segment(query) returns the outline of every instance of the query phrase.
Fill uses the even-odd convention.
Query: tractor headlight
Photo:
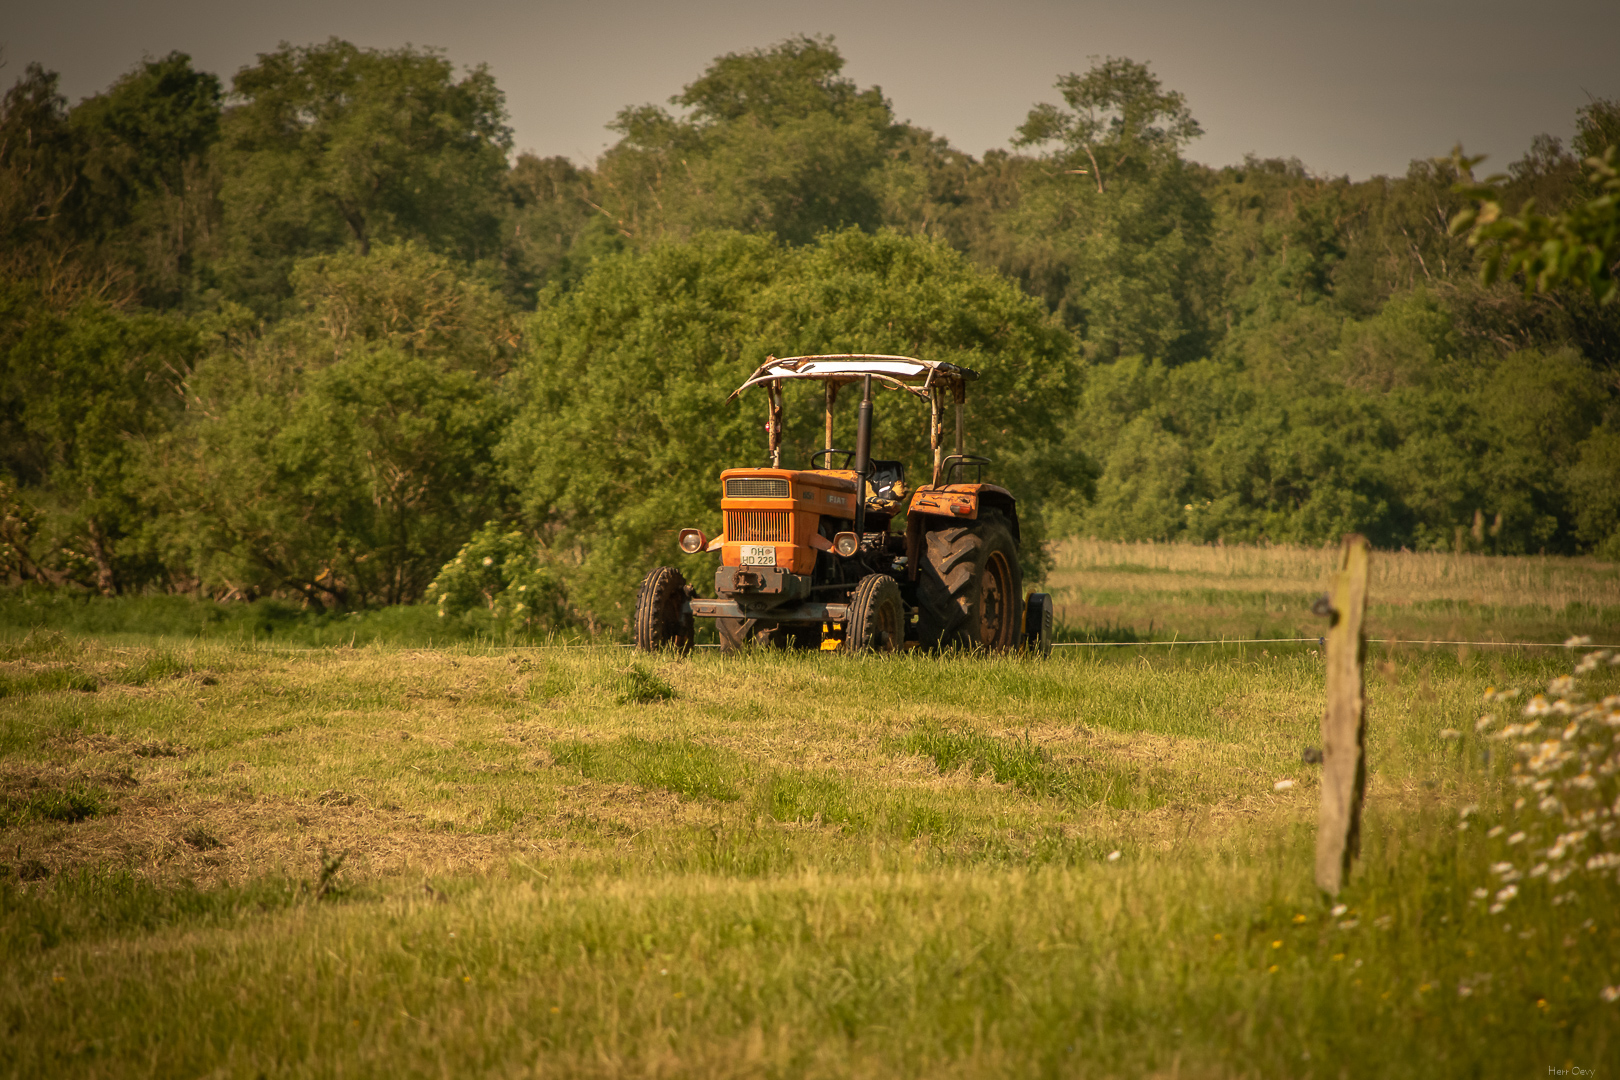
[[[706,549],[709,542],[707,537],[700,529],[681,529],[678,542],[681,550],[687,554],[696,554]]]
[[[838,532],[833,539],[833,545],[835,550],[840,556],[848,558],[856,554],[860,547],[860,540],[855,532]]]

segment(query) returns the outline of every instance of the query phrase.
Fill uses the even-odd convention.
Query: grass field
[[[1548,1068],[1608,1069],[1619,1056],[1620,942],[1613,871],[1614,719],[1575,717],[1550,752],[1572,754],[1567,779],[1524,797],[1506,775],[1516,743],[1474,729],[1483,708],[1520,722],[1522,698],[1482,706],[1486,687],[1544,690],[1574,662],[1568,649],[1427,647],[1412,640],[1497,631],[1501,640],[1555,640],[1616,626],[1620,592],[1613,566],[1574,560],[1477,560],[1377,555],[1373,620],[1405,643],[1370,651],[1368,812],[1364,852],[1337,913],[1310,883],[1318,768],[1301,762],[1322,710],[1322,661],[1311,645],[1076,648],[1030,657],[636,656],[627,650],[446,647],[287,648],[249,641],[65,634],[32,622],[0,636],[0,1066],[15,1076],[643,1075],[648,1076],[1542,1076]],[[1229,637],[1313,623],[1298,610],[1322,589],[1322,552],[1069,544],[1052,579],[1076,639]],[[1604,663],[1581,676],[1589,700],[1620,690],[1620,668]],[[1545,709],[1569,720],[1567,687]]]
[[[1322,624],[1308,612],[1337,556],[1337,548],[1214,546],[1070,540],[1054,546],[1056,567],[1047,584],[1058,604],[1060,620],[1079,631],[1106,638],[1111,629],[1156,639],[1317,636]],[[1620,625],[1620,565],[1595,560],[1554,557],[1505,558],[1406,552],[1381,555],[1373,560],[1368,617],[1368,636],[1419,642],[1443,640],[1560,642],[1572,634],[1605,635],[1612,641]]]

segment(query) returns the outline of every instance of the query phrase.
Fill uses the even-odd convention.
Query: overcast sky
[[[283,41],[306,44],[337,36],[368,47],[440,46],[457,65],[488,64],[506,93],[518,149],[590,162],[612,140],[604,126],[623,105],[667,101],[719,54],[762,47],[795,33],[833,35],[857,84],[881,86],[898,114],[976,155],[1005,144],[1033,103],[1057,99],[1051,84],[1059,74],[1087,69],[1092,57],[1122,56],[1149,63],[1166,87],[1183,92],[1206,133],[1188,154],[1216,166],[1239,161],[1246,154],[1300,158],[1313,173],[1355,177],[1403,173],[1409,161],[1445,153],[1458,141],[1499,168],[1521,154],[1537,132],[1570,137],[1575,111],[1592,97],[1620,98],[1620,0],[1335,0],[1245,0],[1241,2],[984,0],[824,0],[817,2],[602,0],[589,4],[510,0],[281,0],[248,6],[209,0],[0,0],[0,38],[8,86],[32,60],[58,72],[70,101],[97,92],[142,59],[180,50],[225,79]]]

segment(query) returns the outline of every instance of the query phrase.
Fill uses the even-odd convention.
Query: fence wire
[[[1121,648],[1194,646],[1198,645],[1297,644],[1313,644],[1323,648],[1325,639],[1321,637],[1275,637],[1266,638],[1181,639],[1127,642],[1052,642],[1051,648]],[[1367,644],[1402,645],[1416,647],[1460,646],[1481,647],[1620,649],[1620,645],[1581,642],[1577,645],[1567,642],[1476,641],[1395,638],[1366,638]],[[586,643],[567,644],[487,646],[493,650],[509,651],[607,648],[634,649],[634,644],[618,643],[606,646]],[[721,649],[721,645],[713,643],[692,645],[693,649]]]

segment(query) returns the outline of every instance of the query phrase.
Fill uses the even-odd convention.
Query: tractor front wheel
[[[854,592],[848,610],[845,641],[847,649],[854,652],[873,651],[894,652],[903,648],[905,637],[905,618],[904,607],[898,584],[891,576],[876,574],[861,579]]]
[[[655,568],[644,578],[637,596],[633,628],[636,648],[646,651],[656,651],[670,646],[683,653],[691,648],[694,636],[694,620],[688,604],[692,592],[679,569],[665,566]]]

